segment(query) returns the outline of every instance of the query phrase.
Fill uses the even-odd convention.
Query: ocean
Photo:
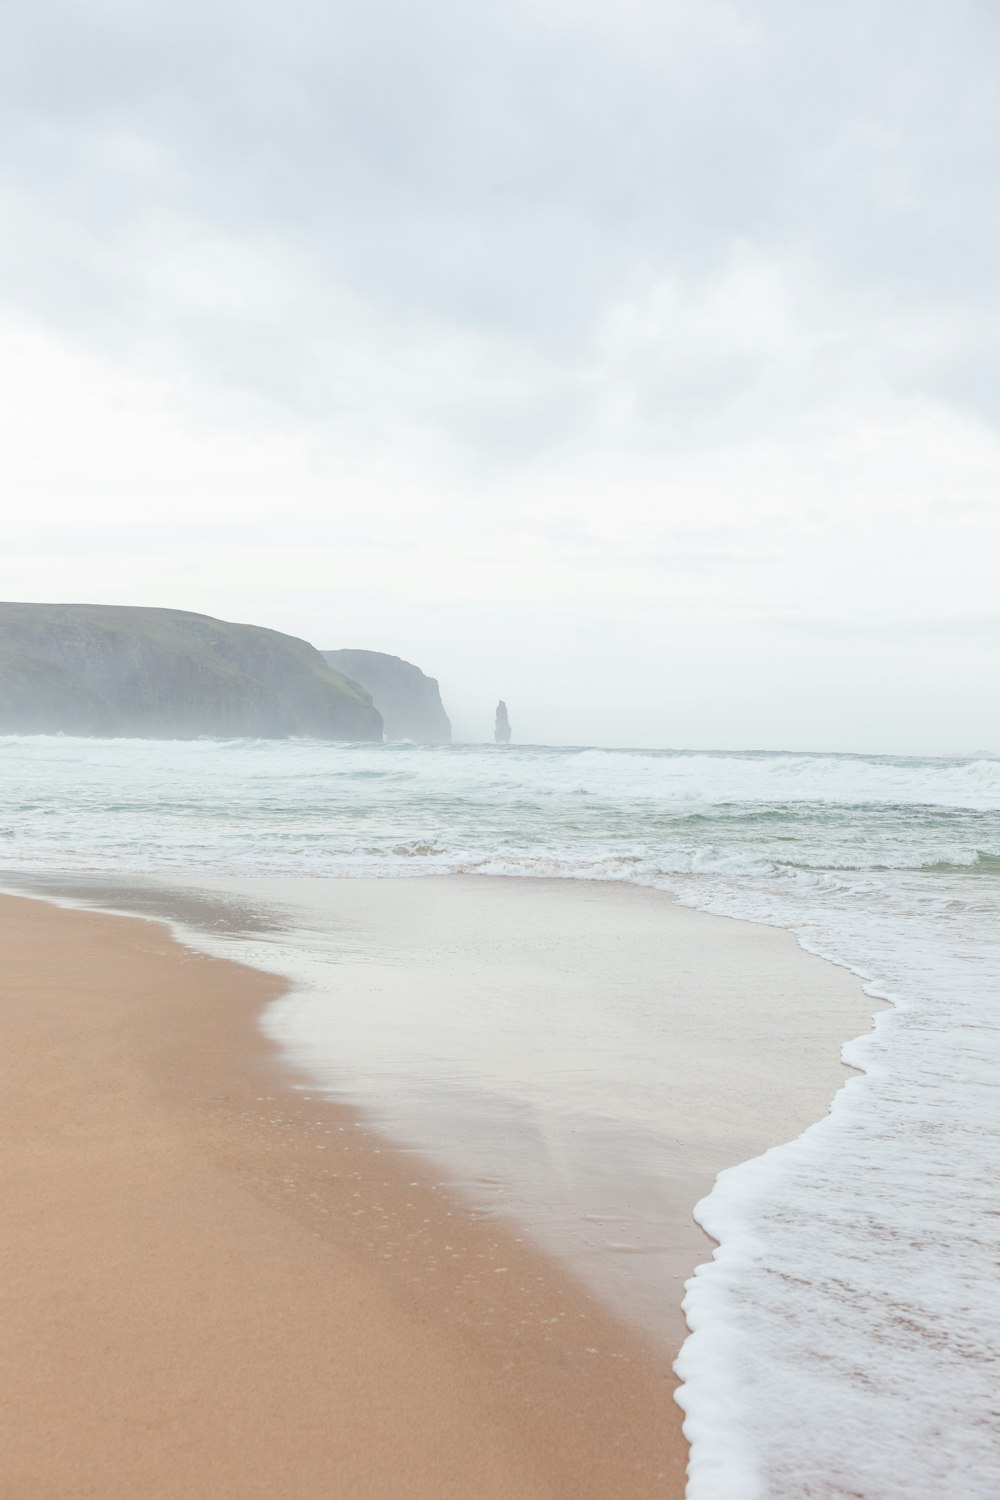
[[[695,1451],[689,1500],[801,1500],[804,1496],[899,1500],[995,1500],[1000,1493],[1000,1192],[1000,759],[473,746],[339,745],[306,741],[104,741],[51,737],[0,738],[0,868],[7,889],[44,889],[73,879],[210,889],[221,881],[286,883],[346,875],[482,874],[625,882],[667,890],[692,907],[789,929],[804,947],[860,975],[873,999],[889,1000],[869,1034],[848,1043],[844,1059],[861,1071],[837,1093],[831,1113],[800,1136],[722,1174],[696,1215],[721,1248],[689,1285],[685,1307],[692,1332],[678,1360]],[[237,903],[229,935],[262,964],[273,947],[254,941]],[[302,921],[303,966],[326,938]],[[658,1080],[651,1070],[643,1088],[654,1101]]]

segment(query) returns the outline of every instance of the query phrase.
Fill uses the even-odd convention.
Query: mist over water
[[[854,969],[895,1005],[845,1056],[865,1072],[839,1093],[832,1114],[795,1141],[723,1175],[698,1217],[722,1245],[715,1263],[696,1278],[688,1297],[692,1336],[680,1360],[695,1450],[690,1500],[799,1500],[803,1494],[863,1496],[865,1500],[994,1500],[1000,1457],[995,1405],[1000,1318],[996,1255],[995,1168],[1000,1152],[1000,760],[988,759],[705,753],[512,746],[350,746],[305,742],[161,742],[0,739],[0,863],[15,886],[17,873],[140,874],[190,878],[481,873],[627,881],[671,890],[693,906],[790,928],[804,945]]]

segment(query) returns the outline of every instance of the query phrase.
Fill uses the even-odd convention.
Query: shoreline
[[[616,1320],[556,1264],[501,1225],[471,1215],[427,1170],[339,1107],[291,1088],[287,1064],[258,1030],[260,1010],[286,988],[280,980],[181,946],[162,925],[4,895],[6,998],[3,1112],[8,1213],[0,1230],[10,1300],[2,1367],[8,1399],[0,1429],[0,1470],[10,1491],[31,1500],[73,1494],[87,1500],[266,1497],[341,1493],[372,1500],[450,1496],[600,1500],[683,1495],[685,1455],[669,1362]]]
[[[167,914],[114,915],[41,897],[3,896],[0,909],[36,907],[32,925],[40,930],[54,920],[71,942],[113,957],[111,973],[140,964],[159,1004],[138,1014],[126,1004],[123,1014],[137,1048],[122,1059],[145,1080],[147,1109],[129,1127],[133,1137],[149,1113],[169,1116],[189,1163],[211,1168],[225,1195],[236,1191],[242,1214],[253,1208],[249,1238],[260,1237],[262,1214],[270,1235],[278,1222],[299,1257],[305,1235],[316,1258],[310,1277],[298,1277],[299,1300],[308,1305],[315,1297],[320,1270],[365,1282],[367,1308],[380,1307],[386,1340],[401,1339],[406,1367],[416,1369],[408,1343],[415,1319],[422,1330],[420,1359],[427,1362],[427,1339],[433,1331],[437,1361],[433,1376],[422,1373],[380,1391],[381,1443],[398,1450],[400,1433],[416,1433],[448,1413],[452,1444],[436,1445],[426,1483],[413,1480],[406,1461],[405,1493],[417,1497],[466,1492],[486,1496],[546,1496],[577,1500],[683,1496],[687,1452],[671,1363],[686,1332],[680,1307],[683,1280],[699,1261],[710,1259],[712,1244],[690,1214],[717,1171],[806,1127],[850,1072],[836,1062],[798,1098],[792,1090],[779,1111],[760,1100],[761,1078],[743,1077],[742,1104],[758,1102],[752,1129],[743,1120],[723,1151],[713,1133],[704,1114],[686,1122],[686,1144],[676,1141],[670,1189],[674,1218],[667,1261],[662,1243],[645,1262],[659,1280],[651,1283],[658,1300],[652,1321],[638,1305],[608,1294],[591,1260],[566,1254],[567,1244],[536,1234],[528,1212],[498,1217],[470,1189],[470,1183],[394,1121],[379,1118],[357,1088],[333,1098],[299,1052],[280,1043],[272,1018],[289,997],[290,983],[253,956],[252,967],[190,945],[200,934],[170,936]],[[376,932],[359,920],[363,912],[393,926],[400,919],[399,903],[430,901],[458,919],[464,946],[472,945],[472,923],[462,927],[461,902],[471,895],[490,906],[491,933],[507,906],[530,940],[525,897],[541,911],[547,937],[573,938],[565,923],[582,915],[591,929],[610,915],[619,944],[609,950],[615,974],[628,974],[621,949],[632,920],[634,939],[651,916],[670,912],[674,960],[681,965],[687,1008],[697,1013],[704,996],[689,968],[693,957],[705,983],[778,994],[769,1023],[789,1024],[787,991],[805,977],[826,1000],[856,996],[868,1020],[873,1006],[844,972],[802,951],[788,933],[690,911],[659,892],[586,883],[425,876],[405,882],[351,880],[329,886],[354,923],[356,944],[370,950]],[[301,1489],[289,1488],[302,1445],[277,1436],[271,1406],[265,1400],[262,1413],[236,1421],[245,1443],[248,1426],[270,1433],[267,1450],[229,1491],[228,1476],[215,1478],[205,1495],[280,1493],[309,1500],[320,1474],[311,1470]],[[370,1353],[354,1328],[349,1369],[307,1341],[295,1350],[296,1382],[282,1375],[282,1387],[320,1386],[335,1395],[370,1449],[372,1422],[358,1410],[366,1385],[362,1365]],[[364,1466],[338,1442],[334,1472],[321,1480],[372,1500],[395,1500],[401,1476]],[[364,986],[385,981],[385,968],[353,967],[342,954],[336,971],[353,998],[365,998]],[[393,960],[408,989],[420,989],[419,956],[412,944]],[[273,1450],[283,1452],[284,1489],[255,1485]],[[74,1482],[74,1493],[115,1497],[129,1493],[105,1473],[91,1493]],[[435,1417],[413,1417],[414,1377],[422,1400],[434,1392]],[[237,1242],[216,1223],[231,1264],[244,1253],[246,1234]],[[215,1432],[205,1434],[209,1467],[227,1450]],[[176,1489],[156,1487],[152,1493],[171,1497],[199,1493],[191,1476]],[[234,1414],[258,1409],[260,1391],[234,1402]],[[714,972],[705,952],[706,933],[724,958]],[[324,1292],[316,1313],[321,1318],[342,1315]],[[301,1425],[282,1407],[281,1433],[295,1433]],[[310,1431],[316,1428],[316,1390],[306,1403]],[[776,1070],[789,1082],[789,1057],[778,1057]],[[684,1036],[684,1005],[669,1020]],[[641,1262],[634,1254],[615,1260],[627,1271]],[[32,1497],[64,1492],[29,1486],[23,1492]],[[191,1449],[187,1435],[175,1426],[172,1441]],[[823,1035],[843,1035],[834,1016]],[[733,1082],[724,1069],[718,1084],[724,1094]],[[168,1295],[169,1267],[165,1267],[159,1298]],[[173,1448],[153,1446],[166,1464]],[[71,983],[79,986],[78,966],[70,965]],[[609,936],[598,931],[594,942],[608,946]],[[189,1225],[204,1244],[204,1225]],[[127,1237],[127,1224],[118,1224],[117,1240]],[[500,1452],[486,1467],[483,1451]],[[98,1049],[91,1061],[99,1073],[102,1060]],[[740,1056],[737,1072],[747,1074],[747,1061]],[[702,1032],[712,1020],[696,1014]],[[610,975],[597,973],[595,982],[607,985]],[[461,1460],[462,1477],[453,1477],[453,1466]],[[695,946],[677,948],[678,935]],[[16,1387],[16,1363],[7,1384]],[[242,1361],[254,1371],[253,1353]],[[133,1476],[132,1487],[151,1481]],[[94,1005],[93,976],[87,999]]]

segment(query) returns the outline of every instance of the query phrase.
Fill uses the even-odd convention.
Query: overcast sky
[[[0,28],[0,493],[3,505],[0,597],[176,606],[276,627],[325,647],[360,646],[404,655],[438,678],[461,737],[486,738],[498,696],[508,699],[516,739],[559,742],[915,751],[1000,749],[1000,252],[1000,5],[976,0],[345,0],[11,0]]]

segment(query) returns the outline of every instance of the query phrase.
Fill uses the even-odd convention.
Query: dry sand
[[[347,1113],[294,1094],[256,1018],[281,985],[265,975],[190,952],[151,922],[87,914],[4,896],[2,1026],[3,1316],[0,1494],[13,1500],[329,1500],[535,1500],[623,1500],[682,1495],[684,1456],[668,1363],[602,1311],[569,1277],[497,1225],[472,1218],[412,1161],[354,1125]]]

